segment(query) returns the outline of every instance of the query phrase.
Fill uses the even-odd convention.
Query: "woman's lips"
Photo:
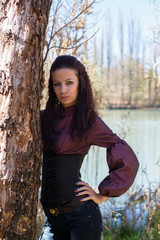
[[[62,96],[61,99],[65,99],[69,98],[69,96]]]

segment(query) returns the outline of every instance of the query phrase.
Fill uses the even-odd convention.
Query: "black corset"
[[[84,157],[84,155],[78,154],[56,154],[52,151],[48,151],[43,153],[43,158],[42,179],[41,202],[43,207],[46,208],[54,208],[60,206],[69,201],[70,201],[75,198],[75,193],[74,191],[77,187],[78,186],[74,183],[81,179],[80,178],[80,170]]]

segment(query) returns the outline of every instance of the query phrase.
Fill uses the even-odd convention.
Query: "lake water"
[[[127,142],[132,148],[138,157],[140,163],[140,167],[134,183],[131,189],[135,189],[143,185],[147,189],[149,185],[153,187],[160,183],[160,109],[147,110],[113,110],[99,111],[101,117],[112,130],[115,133],[120,137],[127,141]],[[81,171],[83,181],[86,181],[93,186],[97,186],[106,175],[108,175],[108,167],[106,163],[106,150],[95,146],[90,149],[89,154],[85,158]]]

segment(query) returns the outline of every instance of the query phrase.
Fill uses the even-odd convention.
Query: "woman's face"
[[[76,74],[76,71],[72,69],[66,68],[62,68],[64,69],[60,69],[56,70],[52,73],[53,87],[56,95],[59,101],[64,107],[68,107],[74,105],[76,102],[78,94],[79,80]]]

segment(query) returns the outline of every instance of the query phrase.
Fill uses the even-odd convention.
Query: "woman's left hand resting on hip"
[[[82,198],[81,201],[82,202],[90,200],[93,200],[96,204],[100,204],[104,202],[104,201],[108,199],[108,197],[106,196],[101,195],[100,193],[96,193],[94,189],[87,183],[82,181],[78,182],[75,184],[83,187],[77,187],[79,188],[75,189],[75,195],[77,196],[86,195],[84,194],[88,195],[88,197]]]

